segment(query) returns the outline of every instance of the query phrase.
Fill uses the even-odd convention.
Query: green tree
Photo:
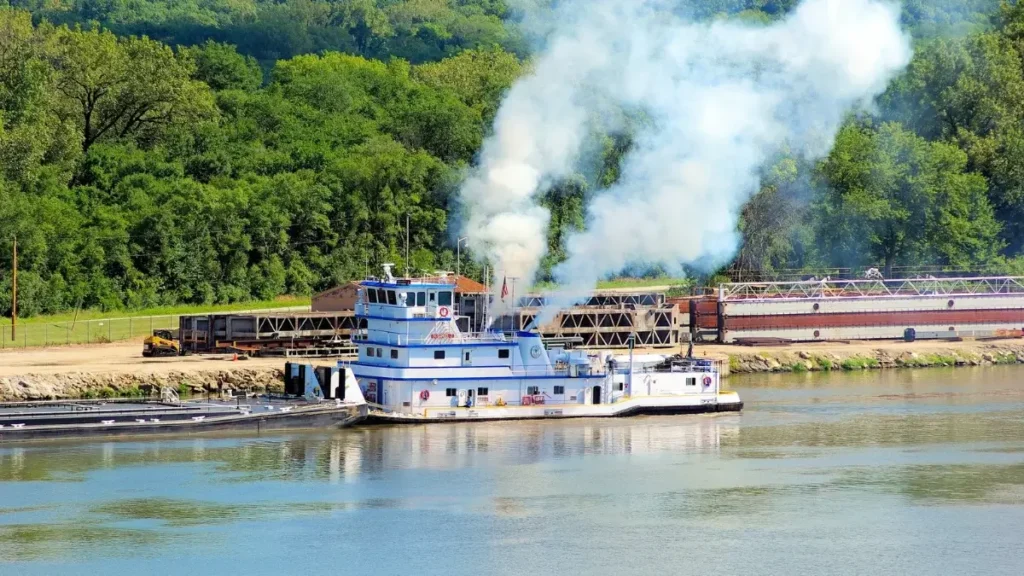
[[[831,155],[820,166],[820,176],[828,189],[816,206],[819,239],[833,261],[861,264],[870,263],[861,256],[865,252],[890,271],[895,264],[909,265],[935,262],[964,268],[983,263],[995,257],[1001,247],[998,238],[999,227],[986,196],[986,182],[981,175],[966,172],[967,155],[950,144],[924,140],[895,123],[886,123],[878,129],[852,124],[841,130]]]

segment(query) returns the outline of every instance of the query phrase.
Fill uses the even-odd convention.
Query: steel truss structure
[[[1024,294],[1024,277],[935,278],[850,280],[818,280],[790,282],[725,283],[719,286],[719,301],[744,300],[762,300],[783,298],[802,299],[868,297],[898,297],[921,296]]]

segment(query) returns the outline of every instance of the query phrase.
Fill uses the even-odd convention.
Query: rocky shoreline
[[[868,349],[843,350],[841,346],[826,348],[810,348],[802,350],[798,348],[766,351],[728,353],[728,372],[734,374],[778,372],[797,372],[842,370],[849,371],[873,369],[908,368],[1024,364],[1024,343],[995,342],[991,343],[965,342],[918,350],[884,346]]]
[[[158,374],[132,373],[101,373],[71,372],[56,374],[28,374],[21,376],[0,377],[0,401],[51,400],[87,398],[144,397],[159,396],[162,387],[169,387],[184,396],[210,393],[217,394],[225,390],[259,392],[271,391],[283,392],[283,373],[281,369],[260,367],[225,370],[187,371],[174,371]]]

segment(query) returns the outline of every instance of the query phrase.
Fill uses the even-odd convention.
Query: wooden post
[[[17,239],[14,235],[13,244],[13,257],[12,292],[12,319],[11,334],[12,344],[16,339],[17,303]]]

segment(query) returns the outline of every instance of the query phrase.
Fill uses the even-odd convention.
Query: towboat
[[[369,407],[368,420],[380,422],[424,422],[621,416],[739,411],[743,405],[737,393],[722,391],[719,362],[682,355],[619,355],[546,346],[540,334],[521,330],[509,332],[490,330],[476,333],[459,330],[453,284],[442,281],[393,277],[386,266],[384,279],[363,281],[357,295],[356,314],[366,325],[353,336],[359,359],[338,363],[345,374],[351,374]]]

